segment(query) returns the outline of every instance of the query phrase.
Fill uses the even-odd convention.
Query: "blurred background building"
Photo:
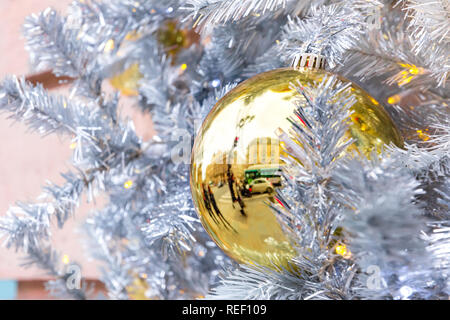
[[[42,137],[37,134],[28,132],[26,126],[8,119],[6,115],[0,113],[0,176],[2,180],[0,187],[0,215],[5,215],[9,206],[18,201],[32,201],[38,197],[47,180],[57,183],[63,182],[60,176],[60,172],[65,172],[70,166],[69,160],[72,152],[70,139],[57,137],[53,135]],[[0,22],[0,75],[1,79],[10,74],[29,76],[34,74],[30,69],[28,61],[28,54],[24,47],[25,42],[21,32],[23,22],[27,15],[39,12],[50,6],[64,14],[71,0],[0,0],[0,9],[3,13]],[[44,282],[49,278],[36,268],[25,269],[21,266],[21,255],[17,254],[12,250],[0,247],[0,299],[49,299],[47,293],[44,289]],[[63,230],[59,230],[55,224],[53,238],[55,248],[66,254],[63,256],[69,261],[74,261],[83,266],[82,272],[84,277],[96,282],[98,275],[97,265],[90,261],[83,249],[82,237],[78,228],[94,204],[83,204],[75,218],[68,221]],[[138,111],[132,108],[133,100],[121,99],[122,114],[133,118],[135,127],[145,140],[153,135],[152,123],[149,116],[136,116]],[[65,87],[58,87],[53,90],[64,95]],[[101,200],[94,205],[101,206]]]

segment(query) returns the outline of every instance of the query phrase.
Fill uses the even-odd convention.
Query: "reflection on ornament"
[[[134,63],[127,69],[121,73],[111,78],[110,82],[113,87],[119,90],[123,95],[130,96],[134,96],[138,95],[139,82],[143,77],[139,70],[139,63]]]
[[[275,196],[275,189],[283,187],[280,172],[283,164],[279,157],[282,153],[278,136],[279,132],[289,133],[291,125],[287,118],[291,117],[296,106],[294,102],[303,99],[289,84],[299,81],[304,86],[313,88],[329,73],[323,70],[303,69],[280,69],[263,73],[243,82],[218,101],[206,119],[196,139],[192,153],[191,170],[191,189],[195,205],[204,227],[221,249],[237,261],[245,263],[256,263],[267,267],[285,266],[295,253],[288,238],[283,231],[269,204],[276,206],[283,204]],[[351,84],[351,91],[357,102],[352,106],[353,113],[351,117],[347,138],[351,136],[356,140],[347,151],[354,150],[368,155],[375,150],[379,151],[384,144],[393,143],[402,147],[403,141],[392,121],[381,105],[358,86]],[[339,78],[345,83],[349,80]]]

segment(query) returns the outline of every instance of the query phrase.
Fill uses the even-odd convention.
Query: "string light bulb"
[[[341,244],[336,246],[335,251],[337,254],[347,259],[351,257],[351,252],[350,252],[345,244]]]
[[[133,183],[133,181],[131,180],[127,180],[124,184],[124,188],[126,189],[130,189],[132,187]]]
[[[68,255],[66,254],[64,254],[62,258],[62,262],[67,265],[68,263],[69,265],[70,260]]]

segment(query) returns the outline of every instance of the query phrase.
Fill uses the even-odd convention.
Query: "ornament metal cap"
[[[319,69],[324,70],[325,66],[326,60],[324,56],[318,54],[308,53],[304,53],[302,54],[296,55],[292,62],[291,66],[294,68],[302,68]]]

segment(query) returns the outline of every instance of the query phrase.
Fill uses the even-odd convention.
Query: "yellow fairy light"
[[[72,150],[76,148],[77,144],[78,143],[74,142],[70,144],[70,149],[72,149]]]
[[[402,86],[411,82],[411,81],[414,77],[415,76],[410,76],[406,77],[403,75],[403,79],[399,80],[398,83],[399,86]],[[401,73],[404,74],[406,72],[404,71]]]
[[[124,183],[124,188],[127,189],[131,188],[133,184],[133,181],[131,180],[129,180]]]
[[[363,124],[361,124],[360,128],[362,131],[366,131],[367,130],[367,126],[364,122]]]
[[[412,64],[398,63],[402,67],[406,69],[402,71],[397,75],[398,82],[397,80],[398,86],[402,86],[410,82],[416,76],[424,73],[425,69],[416,66]]]
[[[69,264],[70,260],[68,255],[66,254],[64,254],[62,258],[62,262],[65,264]]]
[[[409,70],[409,73],[414,75],[418,74],[422,74],[424,70],[424,69],[419,67],[419,68],[414,65],[413,64]]]
[[[373,97],[369,96],[368,97],[372,103],[376,104],[374,105],[379,105],[379,102],[374,99]]]
[[[387,102],[390,104],[395,104],[399,102],[400,102],[401,98],[400,95],[396,94],[397,95],[394,95],[388,98]]]
[[[130,32],[125,36],[125,40],[130,41],[134,41],[140,38],[140,34],[135,30],[134,30]]]
[[[427,141],[431,138],[428,135],[421,130],[417,130],[416,132],[418,133],[418,137],[424,141]],[[428,129],[425,130],[428,131]]]
[[[186,65],[185,63],[181,65],[181,70],[183,71],[187,69],[187,63]]]
[[[115,45],[114,41],[113,39],[109,39],[106,43],[104,48],[104,52],[106,53],[110,52],[114,49]]]
[[[351,254],[351,252],[347,249],[346,245],[342,244],[336,246],[335,251],[338,255],[340,255],[346,259],[350,258]]]

